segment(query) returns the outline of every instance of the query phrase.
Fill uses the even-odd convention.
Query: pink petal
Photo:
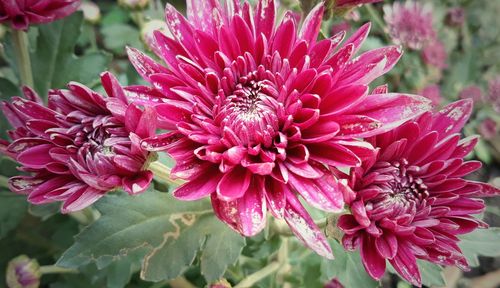
[[[188,201],[198,200],[203,198],[211,194],[216,192],[216,188],[219,182],[223,175],[218,170],[217,166],[213,166],[203,171],[198,177],[191,180],[177,188],[173,191],[173,195],[177,198],[181,200]]]
[[[415,256],[413,254],[407,247],[404,246],[399,248],[397,254],[390,262],[396,271],[406,280],[410,283],[419,287],[421,287],[421,278],[419,270],[417,265]]]
[[[334,257],[331,249],[324,234],[318,228],[310,216],[293,193],[287,192],[286,196],[287,202],[285,209],[285,220],[288,224],[296,236],[302,241],[304,245],[310,248],[320,255],[329,259],[333,259]]]
[[[357,105],[349,109],[346,113],[358,115],[364,115],[377,120],[383,123],[382,128],[375,130],[379,133],[388,131],[400,125],[409,119],[413,118],[431,109],[432,108],[430,100],[420,96],[403,94],[390,93],[388,94],[382,94],[370,95]]]
[[[48,164],[54,161],[51,157],[49,153],[50,149],[55,146],[51,144],[43,144],[31,147],[25,150],[18,155],[16,160],[21,164],[26,167],[39,169],[43,168]]]
[[[305,19],[302,25],[301,29],[299,33],[299,38],[307,41],[307,43],[314,43],[318,36],[321,26],[324,10],[324,3],[319,3],[311,10]]]
[[[275,21],[275,0],[258,0],[257,7],[255,13],[255,30],[258,36],[262,33],[269,40],[274,27]]]
[[[68,213],[77,211],[85,208],[91,205],[105,195],[104,191],[100,191],[89,187],[85,187],[74,193],[65,201],[63,206],[61,210],[63,214],[64,213]]]
[[[131,47],[126,48],[128,55],[129,59],[132,64],[140,75],[144,78],[150,81],[150,76],[154,74],[163,73],[167,73],[167,69],[162,66],[153,60],[153,59],[136,49]]]
[[[215,214],[224,222],[232,228],[243,235],[249,237],[253,236],[260,232],[265,227],[266,221],[266,201],[264,196],[262,179],[255,178],[249,188],[243,196],[236,200],[228,202],[218,199],[216,194],[212,194],[211,199]]]
[[[265,184],[266,198],[269,209],[274,216],[280,219],[284,217],[284,211],[286,203],[286,191],[289,191],[288,186],[278,181],[275,181],[267,178]]]
[[[242,197],[246,192],[249,188],[252,177],[252,174],[246,169],[240,166],[237,166],[232,170],[228,173],[225,174],[219,182],[216,190],[218,197],[222,200],[226,201],[230,201],[235,200]]]
[[[124,178],[123,181],[123,187],[125,191],[131,195],[133,195],[141,193],[145,191],[149,186],[154,176],[154,174],[150,171],[143,171],[137,174],[136,174],[134,178]]]
[[[375,246],[375,238],[365,235],[361,244],[360,251],[363,263],[366,270],[371,277],[379,281],[385,272],[386,266],[386,261],[378,252]]]
[[[472,99],[466,99],[458,101],[452,103],[443,108],[439,113],[434,116],[433,122],[432,129],[440,133],[440,139],[444,139],[449,135],[459,132],[462,128],[469,118],[472,111],[473,103]]]

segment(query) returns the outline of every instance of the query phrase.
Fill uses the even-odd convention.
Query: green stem
[[[165,165],[158,161],[155,161],[150,164],[148,168],[150,170],[153,172],[156,178],[168,184],[177,186],[182,184],[185,183],[181,180],[174,180],[170,178],[171,169]]]
[[[33,87],[34,83],[32,73],[30,56],[29,51],[29,43],[27,33],[21,30],[14,29],[12,32],[13,41],[15,53],[21,80],[21,84]]]
[[[98,49],[97,40],[97,36],[95,31],[95,27],[92,25],[88,24],[86,24],[90,26],[89,29],[89,39],[91,46],[91,50],[93,51],[97,51]]]
[[[277,259],[280,264],[280,268],[277,273],[276,278],[276,282],[279,286],[277,287],[282,287],[286,284],[286,280],[285,279],[291,268],[290,264],[288,263],[289,255],[288,256],[289,248],[289,239],[286,237],[282,237],[281,240],[282,242],[280,247],[278,251]]]
[[[385,26],[384,22],[379,14],[372,5],[373,4],[371,4],[364,5],[365,8],[370,15],[374,23],[378,25],[383,32],[384,38],[390,42],[390,39],[385,31]]]
[[[274,261],[273,261],[266,266],[260,270],[248,276],[233,288],[244,288],[253,287],[254,284],[260,281],[273,273],[275,273],[281,266],[280,262]]]
[[[74,269],[71,269],[60,267],[53,265],[49,265],[47,266],[41,266],[40,268],[40,272],[43,274],[49,274],[68,273],[79,273],[79,271]]]

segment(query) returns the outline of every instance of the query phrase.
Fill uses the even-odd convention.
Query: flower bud
[[[336,279],[338,278],[333,278],[331,281],[325,284],[324,288],[344,288],[344,286]]]
[[[231,288],[232,286],[227,280],[223,278],[216,282],[210,285],[210,288]]]
[[[461,91],[459,94],[459,98],[462,99],[466,99],[470,98],[471,99],[475,102],[481,101],[482,97],[482,93],[481,88],[475,85],[470,85],[461,90]]]
[[[492,139],[496,135],[497,129],[497,124],[494,120],[490,118],[487,118],[484,120],[479,124],[478,131],[484,139],[488,140]]]
[[[137,10],[141,10],[145,8],[149,4],[150,0],[118,0],[118,4],[123,7],[128,9]]]
[[[6,277],[7,286],[10,288],[35,288],[39,287],[41,274],[40,267],[38,263],[35,259],[31,259],[25,255],[20,255],[10,261],[7,268]]]
[[[82,2],[79,8],[79,10],[83,12],[84,18],[86,21],[92,24],[95,24],[99,22],[101,18],[101,14],[98,5],[93,2],[87,1],[83,2]]]
[[[167,36],[171,36],[171,34],[167,26],[166,22],[163,21],[158,19],[153,19],[153,20],[146,22],[142,28],[140,33],[141,37],[141,39],[146,45],[150,50],[154,50],[154,48],[158,45],[155,45],[154,31],[158,30],[167,35]]]
[[[464,23],[465,19],[465,11],[463,8],[459,7],[455,7],[448,10],[445,21],[448,26],[453,26],[455,27],[460,26]]]

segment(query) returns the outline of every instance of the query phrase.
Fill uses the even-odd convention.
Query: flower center
[[[266,85],[265,81],[258,82],[254,80],[242,80],[236,86],[232,94],[227,96],[217,117],[222,119],[220,123],[222,128],[226,129],[230,129],[243,145],[253,145],[262,144],[265,146],[270,146],[278,128],[279,124],[277,112],[280,105],[275,99],[266,93]]]
[[[418,168],[414,166],[408,168],[408,161],[405,159],[400,160],[402,161],[393,162],[392,165],[395,169],[392,174],[394,176],[393,180],[389,184],[392,189],[392,197],[399,199],[414,200],[423,200],[421,199],[426,198],[430,195],[427,190],[427,186],[423,183],[422,179],[413,176],[411,172]]]
[[[105,156],[111,156],[115,155],[113,144],[121,143],[118,141],[108,141],[112,138],[126,137],[127,135],[125,129],[121,125],[117,125],[110,116],[106,116],[102,117],[97,117],[90,122],[82,121],[79,132],[77,132],[74,143],[80,148],[80,152],[85,151],[85,155],[87,152],[91,155],[101,154]]]
[[[414,173],[420,169],[416,166],[410,166],[405,158],[391,163],[387,162],[380,162],[375,165],[375,173],[378,173],[377,180],[373,183],[378,186],[383,192],[369,202],[371,209],[388,209],[389,215],[393,217],[409,213],[414,214],[423,201],[429,197],[429,193],[427,187],[419,177],[414,176]]]

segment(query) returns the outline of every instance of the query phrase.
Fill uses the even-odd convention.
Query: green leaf
[[[417,263],[421,274],[422,284],[429,287],[434,286],[441,287],[446,285],[445,281],[442,274],[443,268],[440,266],[424,260],[417,259]]]
[[[500,256],[500,249],[498,245],[500,242],[500,228],[494,227],[495,228],[483,229],[478,229],[471,233],[464,235],[460,236],[461,240],[459,243],[459,247],[460,247],[468,262],[470,266],[475,267],[479,266],[478,254],[481,256],[496,257]]]
[[[111,50],[116,53],[121,54],[125,54],[125,46],[131,46],[139,48],[139,47],[143,47],[142,43],[140,39],[139,31],[135,28],[129,25],[125,24],[112,24],[114,25],[104,26],[101,30],[102,35],[103,33],[104,44],[107,49]]]
[[[0,240],[7,235],[7,233],[16,228],[23,218],[25,214],[28,206],[25,197],[20,195],[15,194],[11,192],[0,192]]]
[[[69,17],[39,27],[39,32],[36,43],[36,49],[31,52],[32,67],[35,83],[35,89],[42,95],[46,95],[48,90],[52,88],[64,88],[69,81],[76,81],[86,85],[92,86],[98,81],[100,73],[105,70],[111,59],[111,56],[99,51],[93,51],[80,56],[74,54],[76,43],[81,32],[83,18],[82,14],[78,12]]]
[[[218,279],[223,275],[228,265],[233,264],[238,258],[245,243],[245,239],[232,231],[212,214],[212,209],[208,201],[182,202],[176,200],[169,194],[150,191],[142,195],[134,197],[123,195],[109,195],[97,203],[96,208],[103,214],[99,219],[80,233],[76,238],[75,244],[68,249],[59,260],[57,264],[64,267],[75,268],[93,261],[101,269],[139,249],[145,249],[147,254],[143,261],[141,277],[149,281],[158,281],[175,278],[185,271],[193,262],[199,250],[202,250],[200,259],[202,272],[208,282]]]
[[[334,260],[323,259],[321,266],[322,275],[324,279],[329,279],[336,278],[346,287],[362,287],[367,288],[374,287],[378,287],[379,283],[369,276],[365,270],[358,251],[351,252],[345,251],[341,245],[335,240],[330,241],[335,257]]]
[[[20,95],[20,91],[18,87],[16,85],[6,78],[0,78],[0,100],[7,100],[11,98],[9,97]],[[0,137],[5,139],[7,135],[6,132],[10,127],[10,126],[6,118],[5,118],[3,113],[1,113],[0,118]]]

